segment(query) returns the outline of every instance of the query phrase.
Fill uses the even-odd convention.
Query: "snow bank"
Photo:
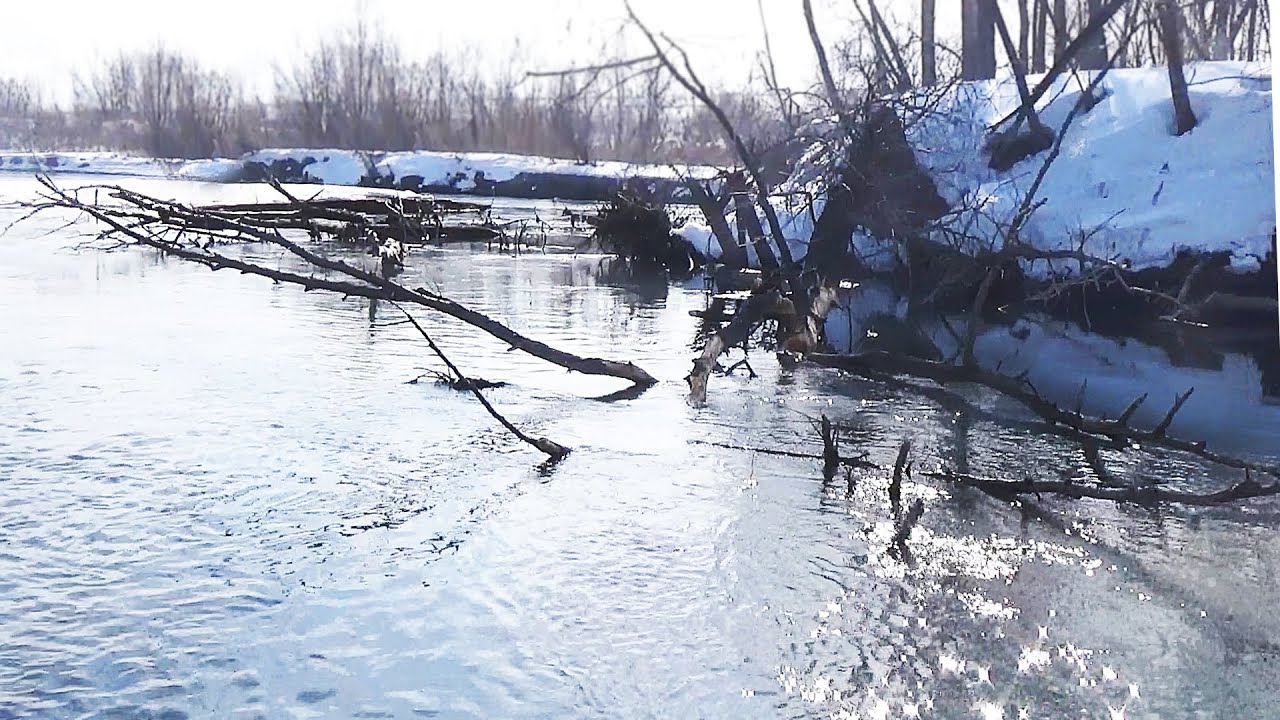
[[[54,174],[59,173],[160,178],[173,178],[222,182],[234,179],[242,168],[239,160],[217,159],[188,161],[157,159],[105,152],[72,152],[38,153],[0,151],[0,170],[13,172]]]
[[[608,199],[628,180],[648,181],[651,190],[680,190],[675,186],[683,177],[710,179],[722,170],[711,166],[647,165],[608,161],[585,164],[563,159],[494,153],[450,153],[427,151],[376,153],[335,149],[281,149],[256,150],[237,159],[167,160],[108,153],[38,153],[0,151],[0,170],[20,172],[72,172],[81,174],[144,177],[169,177],[216,182],[255,181],[271,175],[288,182],[349,186],[397,187],[428,192],[477,192],[518,197],[566,197],[572,199]]]
[[[257,164],[270,168],[285,165],[293,167],[290,174],[295,176],[286,179],[302,182],[353,186],[362,184],[362,180],[372,174],[372,163],[364,152],[335,149],[265,149],[245,154],[241,159],[242,165]]]
[[[1276,226],[1270,68],[1264,64],[1213,62],[1187,66],[1191,102],[1200,122],[1194,131],[1175,137],[1166,68],[1113,69],[1099,85],[1103,99],[1088,112],[1077,115],[1036,197],[1045,201],[1022,231],[1022,240],[1044,250],[1078,250],[1084,237],[1084,251],[1140,270],[1168,266],[1181,251],[1229,253],[1232,270],[1255,271],[1272,248],[1271,236]],[[987,128],[1020,105],[1015,82],[1010,78],[961,84],[922,118],[907,125],[907,139],[918,161],[953,210],[943,221],[947,231],[936,239],[952,243],[956,233],[970,237],[959,246],[968,252],[1000,248],[1003,229],[1010,223],[1050,151],[1031,156],[1003,173],[988,168]],[[796,212],[790,197],[773,200],[788,243],[797,259],[806,253],[815,218],[823,206],[822,187],[814,169],[830,166],[829,142],[818,142],[779,192],[814,197],[812,211]],[[1056,132],[1092,78],[1087,74],[1058,79],[1038,106],[1042,121]],[[892,267],[897,251],[894,240],[854,233],[852,249],[874,270]],[[1075,271],[1074,261],[1038,261],[1024,265],[1029,275],[1039,279]],[[706,225],[694,222],[677,231],[697,247],[719,250]],[[816,125],[807,134],[824,135]],[[729,225],[736,230],[736,219],[730,214]]]
[[[1047,200],[1032,216],[1021,237],[1039,249],[1075,250],[1084,236],[1086,252],[1128,264],[1135,270],[1167,266],[1181,250],[1229,253],[1234,270],[1254,271],[1271,248],[1271,235],[1276,226],[1270,68],[1262,63],[1214,62],[1187,66],[1191,102],[1200,124],[1184,136],[1175,136],[1167,70],[1162,67],[1111,70],[1099,86],[1105,98],[1088,112],[1077,115],[1036,197]],[[963,84],[939,105],[938,111],[907,128],[918,162],[930,173],[944,198],[955,208],[965,208],[947,220],[951,229],[966,232],[991,247],[999,247],[999,225],[1009,224],[1049,151],[1027,158],[1004,173],[989,169],[983,147],[987,128],[1020,105],[1015,82],[1008,79]],[[1090,80],[1086,75],[1058,79],[1038,107],[1044,123],[1056,132]],[[1040,261],[1026,267],[1035,278],[1072,270],[1067,264]]]
[[[610,161],[582,164],[569,160],[532,156],[491,153],[452,153],[425,151],[386,153],[374,164],[378,176],[393,180],[413,176],[423,179],[424,184],[450,185],[464,192],[475,188],[477,177],[492,182],[506,182],[523,175],[543,174],[603,178],[624,178],[637,177],[667,180],[677,180],[686,175],[701,179],[709,178],[720,172],[719,168],[707,166],[678,166],[644,165]]]
[[[1226,352],[1219,356],[1221,367],[1198,367],[1175,363],[1165,349],[1133,339],[1116,339],[1093,334],[1071,324],[1019,322],[979,332],[974,347],[977,365],[1009,377],[1024,374],[1040,394],[1061,407],[1074,407],[1086,379],[1082,410],[1088,415],[1115,419],[1141,394],[1149,393],[1148,399],[1133,416],[1134,425],[1151,429],[1161,421],[1180,393],[1196,388],[1169,428],[1173,436],[1207,441],[1211,448],[1228,452],[1265,454],[1280,457],[1275,439],[1280,436],[1280,403],[1264,394],[1263,372],[1256,357],[1241,353]],[[828,315],[825,325],[827,339],[838,352],[856,351],[879,315],[903,316],[903,304],[891,291],[872,283],[846,294],[843,305]],[[940,323],[925,323],[922,328],[946,358],[957,355],[958,340]],[[951,318],[952,329],[963,336],[966,326],[965,318]]]

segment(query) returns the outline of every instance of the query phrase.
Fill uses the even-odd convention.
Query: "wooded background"
[[[120,150],[174,158],[236,156],[261,147],[327,147],[368,150],[494,151],[593,160],[732,164],[736,159],[713,116],[662,74],[637,72],[626,62],[585,73],[536,73],[513,58],[500,72],[480,72],[472,56],[438,54],[424,62],[407,62],[395,41],[360,18],[348,28],[319,41],[277,74],[273,95],[263,97],[247,93],[242,79],[209,69],[179,51],[159,45],[146,52],[118,55],[100,69],[75,77],[73,98],[65,108],[44,99],[39,88],[15,78],[0,79],[0,146],[24,150]],[[992,78],[1011,62],[997,29],[1003,25],[1028,73],[1047,71],[1092,17],[1116,5],[1105,26],[1071,61],[1079,70],[1101,68],[1116,48],[1116,67],[1164,64],[1169,51],[1159,28],[1172,28],[1184,60],[1269,60],[1269,3],[1249,0],[962,0],[962,38],[958,48],[935,42],[936,0],[919,0],[916,25],[892,24],[874,0],[850,0],[861,22],[823,29],[832,44],[832,72],[840,93],[891,92],[962,79]],[[780,146],[802,122],[826,108],[809,100],[822,87],[779,88],[768,52],[751,59],[749,78],[741,87],[711,88],[715,99],[757,155]],[[1118,35],[1136,19],[1143,29],[1127,43],[1118,43]]]

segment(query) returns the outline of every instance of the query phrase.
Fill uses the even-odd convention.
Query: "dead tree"
[[[1194,128],[1197,122],[1196,117],[1191,107],[1186,79],[1183,70],[1183,51],[1181,29],[1181,13],[1173,0],[1157,0],[1156,9],[1161,41],[1165,52],[1174,112],[1175,134],[1180,136]]]
[[[1067,56],[1068,37],[1069,37],[1067,22],[1066,0],[1053,0],[1052,19],[1054,38],[1054,60],[1056,65]]]
[[[1031,26],[1028,5],[1028,0],[1017,0],[1017,7],[1019,22],[1019,28],[1018,57],[1026,64],[1029,60],[1029,41]]]
[[[992,14],[1007,56],[1010,60],[1021,101],[1019,119],[1010,129],[993,137],[988,146],[990,153],[990,167],[999,170],[1006,170],[1022,159],[1048,148],[1053,143],[1054,135],[1040,120],[1030,96],[1026,80],[1026,70],[1021,57],[1016,50],[1000,9],[993,3]],[[1025,120],[1028,131],[1025,135],[1021,133],[1021,124]]]
[[[1110,0],[1098,12],[1090,16],[1089,21],[1076,37],[1059,53],[1055,52],[1055,60],[1053,64],[1019,107],[992,125],[991,129],[996,129],[1023,114],[1025,105],[1033,106],[1047,93],[1059,75],[1066,70],[1083,47],[1094,35],[1104,32],[1105,25],[1121,8],[1132,0]],[[1118,47],[1125,47],[1135,28],[1128,28],[1125,39]]]
[[[580,357],[525,336],[486,315],[423,287],[410,288],[341,260],[332,259],[284,236],[277,228],[263,228],[237,220],[234,215],[210,212],[109,185],[90,186],[71,191],[63,190],[43,175],[39,180],[48,191],[40,202],[33,204],[34,211],[62,208],[80,212],[106,226],[102,238],[148,247],[215,270],[230,269],[311,290],[325,290],[349,296],[414,304],[462,321],[506,343],[513,350],[522,351],[570,371],[625,379],[640,387],[650,387],[658,381],[634,363]],[[344,279],[280,270],[256,264],[218,251],[218,242],[247,240],[268,243],[296,256],[314,270],[338,275]],[[109,199],[110,204],[84,201],[80,193],[96,191]]]
[[[737,153],[753,183],[757,204],[769,225],[770,234],[775,242],[785,268],[793,268],[795,263],[775,211],[768,197],[768,187],[761,176],[758,158],[748,147],[718,103],[712,98],[708,89],[697,76],[687,55],[664,36],[666,47],[638,17],[627,1],[625,6],[631,21],[644,35],[661,65],[674,79],[700,102],[714,116]],[[670,55],[673,51],[679,55],[682,64],[678,67]]]

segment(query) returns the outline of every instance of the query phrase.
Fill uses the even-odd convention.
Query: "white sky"
[[[68,101],[73,72],[86,73],[120,51],[144,50],[159,41],[212,67],[233,72],[259,92],[271,89],[277,67],[289,65],[313,42],[351,24],[360,12],[397,39],[408,59],[427,57],[438,50],[470,51],[483,63],[498,64],[518,46],[532,69],[594,63],[610,52],[625,14],[621,0],[227,0],[187,2],[176,0],[2,0],[5,23],[0,42],[0,77],[24,78],[39,86],[46,98]],[[756,52],[763,47],[759,18],[754,0],[632,0],[638,14],[657,31],[665,32],[684,45],[707,81],[732,84],[743,82],[755,66]],[[814,64],[799,0],[763,0],[779,76],[783,83],[798,87],[809,82]],[[848,0],[815,0],[815,15],[828,47],[841,35],[849,35],[853,9]],[[880,0],[881,11],[906,18],[915,13],[919,0]],[[946,7],[959,0],[940,1],[939,36],[950,34]]]

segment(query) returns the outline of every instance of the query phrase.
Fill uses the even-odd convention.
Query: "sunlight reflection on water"
[[[903,390],[811,369],[782,371],[766,357],[754,361],[761,378],[713,378],[709,407],[697,411],[683,401],[699,294],[679,287],[637,288],[589,258],[500,256],[426,248],[406,273],[527,332],[585,353],[634,360],[663,381],[637,399],[608,403],[587,399],[619,389],[613,380],[575,376],[513,352],[450,321],[428,318],[432,334],[474,375],[513,383],[489,395],[515,422],[575,448],[551,474],[538,474],[535,455],[499,431],[469,399],[427,383],[404,384],[433,363],[409,330],[366,305],[186,266],[142,252],[73,254],[19,231],[0,240],[0,597],[0,717],[465,717],[672,716],[727,717],[1156,717],[1197,713],[1257,716],[1278,700],[1272,676],[1280,627],[1258,598],[1279,596],[1274,510],[1161,511],[1054,500],[1015,506],[920,478],[904,482],[903,497],[927,508],[910,541],[910,565],[888,554],[894,523],[886,497],[888,474],[872,470],[824,487],[814,463],[727,450],[690,440],[814,449],[810,418],[823,411],[849,429],[847,442],[890,467],[900,440],[910,437],[917,469],[963,460],[989,474],[1022,477],[1031,467],[1085,467],[1061,441],[1014,431],[983,418],[960,423],[955,409]],[[289,261],[249,247],[250,256],[276,264]]]

